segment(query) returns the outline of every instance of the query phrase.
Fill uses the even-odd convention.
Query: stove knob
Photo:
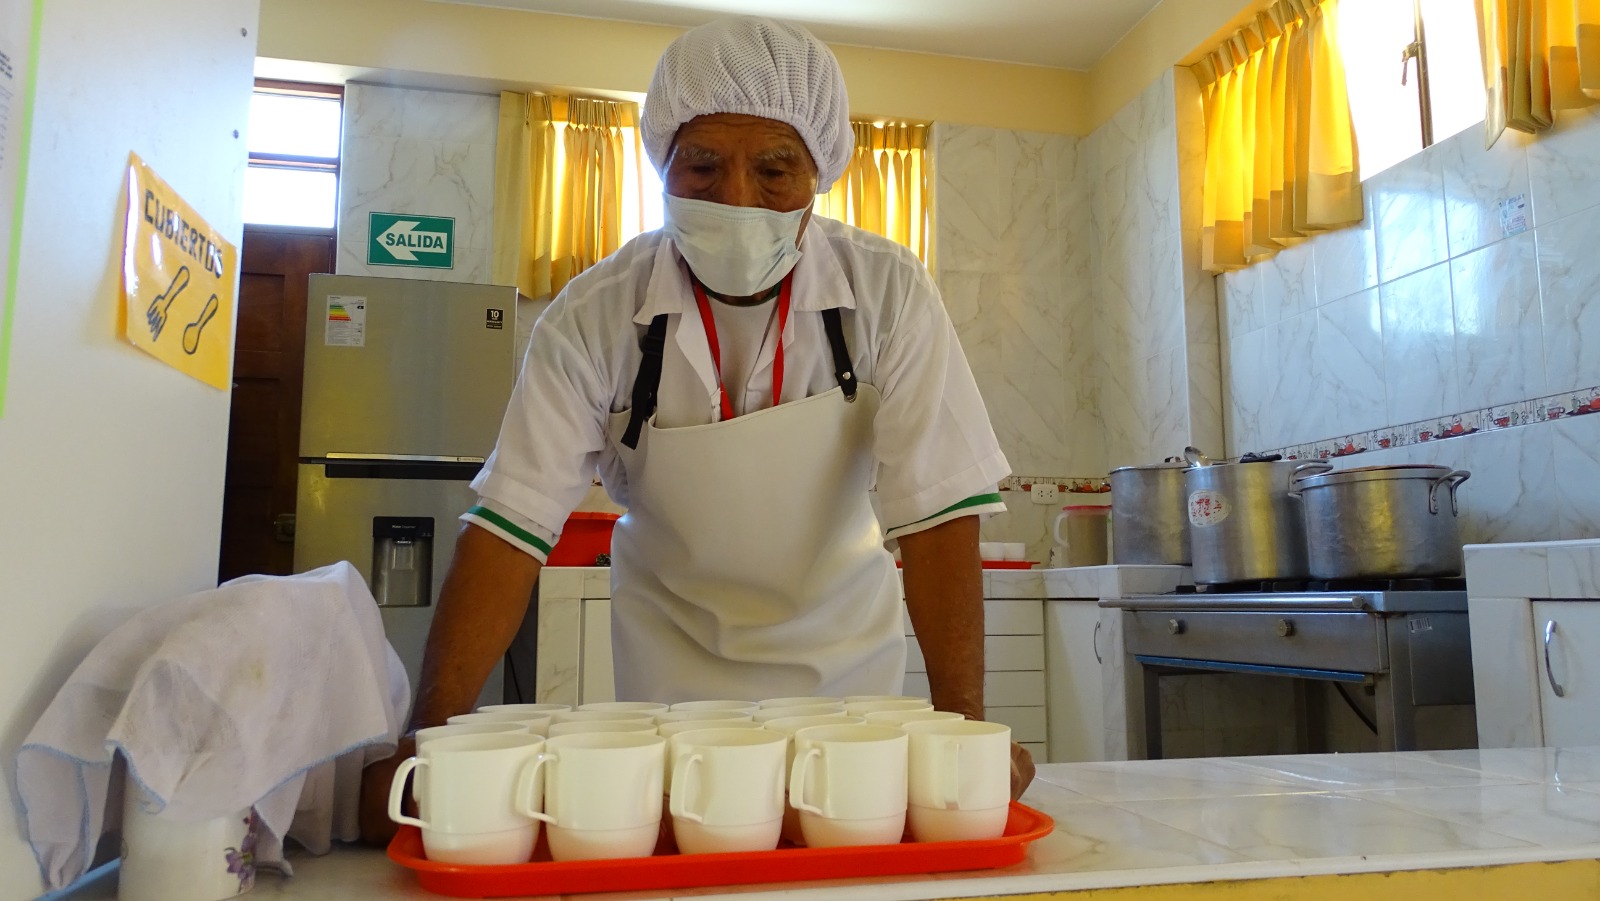
[[[1287,619],[1279,619],[1276,624],[1276,631],[1279,636],[1284,637],[1289,637],[1295,635],[1295,626],[1293,622]]]
[[[1177,635],[1183,634],[1187,626],[1182,619],[1173,618],[1168,620],[1167,626],[1170,634]]]

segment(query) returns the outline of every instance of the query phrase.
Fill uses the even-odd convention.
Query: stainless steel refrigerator
[[[294,554],[296,572],[347,559],[361,571],[378,602],[387,636],[404,662],[415,692],[425,640],[459,528],[458,518],[476,499],[468,485],[492,450],[515,377],[516,289],[508,287],[355,276],[311,275],[309,285]],[[480,704],[500,701],[502,677],[498,667],[487,682]]]

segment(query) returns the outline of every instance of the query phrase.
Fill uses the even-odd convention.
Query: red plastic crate
[[[420,832],[416,827],[403,825],[387,849],[390,860],[415,872],[423,889],[452,897],[477,898],[661,889],[850,878],[1002,868],[1023,860],[1027,844],[1048,835],[1055,825],[1049,816],[1017,802],[1012,802],[1004,834],[995,839],[815,849],[784,845],[774,851],[692,855],[667,854],[629,859],[556,862],[549,860],[542,838],[534,861],[524,864],[481,866],[434,863],[424,858]]]

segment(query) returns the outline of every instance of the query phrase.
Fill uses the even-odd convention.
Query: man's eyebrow
[[[693,144],[677,144],[672,152],[671,159],[675,161],[681,159],[687,162],[716,162],[721,160],[721,154],[712,149]]]
[[[786,163],[796,162],[802,158],[797,148],[786,145],[782,145],[765,150],[756,155],[755,160],[759,163],[781,162]]]

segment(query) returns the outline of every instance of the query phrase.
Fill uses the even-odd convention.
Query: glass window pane
[[[1484,120],[1486,100],[1474,5],[1456,0],[1421,0],[1430,73],[1430,85],[1435,143],[1440,142],[1465,129],[1476,125]]]
[[[338,158],[340,141],[341,101],[336,99],[256,92],[252,97],[250,113],[248,150],[253,153],[262,153],[331,158]]]
[[[337,178],[333,172],[279,169],[266,167],[248,167],[246,174],[243,201],[245,223],[327,228],[334,226],[337,198]]]
[[[1400,81],[1402,52],[1414,39],[1414,17],[1411,3],[1392,0],[1343,0],[1340,5],[1340,45],[1346,69],[1351,110],[1357,136],[1361,174],[1363,180],[1421,151],[1420,113],[1414,61],[1403,86]]]

